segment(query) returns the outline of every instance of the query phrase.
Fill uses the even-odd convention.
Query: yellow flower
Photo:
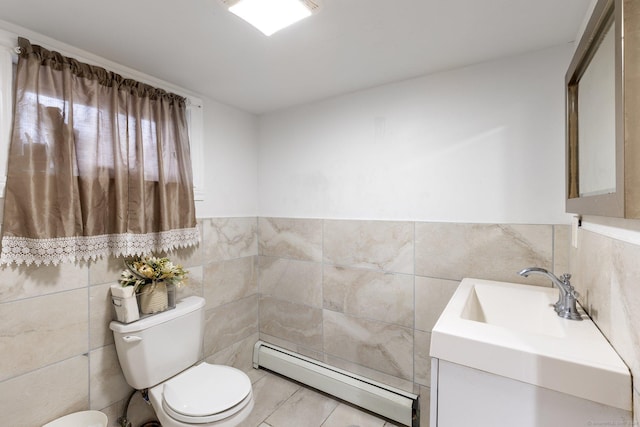
[[[138,272],[143,276],[147,278],[153,279],[155,277],[155,273],[153,268],[149,265],[143,264],[138,268]]]

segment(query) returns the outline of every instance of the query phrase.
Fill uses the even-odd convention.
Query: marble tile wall
[[[191,273],[191,285],[180,290],[180,295],[203,295],[206,299],[206,331],[202,359],[250,370],[253,343],[260,338],[345,369],[421,395],[426,413],[430,380],[429,345],[431,329],[462,276],[528,282],[514,273],[525,266],[536,265],[564,272],[568,266],[568,227],[545,225],[454,224],[413,222],[266,218],[215,218],[199,220],[203,238],[200,247],[170,254],[171,258],[185,265]],[[4,363],[0,364],[0,425],[35,427],[63,414],[88,408],[104,410],[113,426],[130,391],[120,371],[112,335],[107,326],[111,318],[109,286],[118,276],[122,265],[115,258],[53,267],[11,267],[0,269],[0,347]],[[137,396],[132,400],[129,416],[135,426],[154,415]],[[47,401],[39,406],[30,405],[33,399]]]
[[[123,405],[131,390],[124,379],[119,366],[112,335],[108,325],[112,318],[108,287],[118,279],[121,268],[121,259],[103,259],[98,261],[42,267],[0,267],[0,419],[0,425],[16,427],[38,427],[50,420],[71,412],[87,409],[101,409],[109,416],[110,426],[115,426]],[[250,370],[253,344],[258,340],[257,219],[253,218],[219,218],[198,220],[203,239],[199,247],[177,251],[168,255],[173,260],[187,267],[190,273],[189,285],[179,290],[179,296],[200,295],[206,298],[206,327],[203,358],[213,363],[223,363]],[[136,425],[153,418],[153,412],[137,397],[131,401],[129,419]]]
[[[570,264],[573,275],[572,282],[581,295],[581,303],[587,310],[600,329],[630,369],[633,379],[634,425],[640,425],[640,328],[640,263],[640,246],[611,238],[580,228],[578,232],[578,248],[570,248]]]
[[[431,331],[438,317],[463,277],[503,280],[545,286],[551,285],[540,278],[521,278],[516,272],[527,266],[540,266],[560,273],[568,270],[568,226],[436,223],[401,221],[336,220],[259,217],[258,222],[260,317],[260,338],[336,366],[403,389],[428,396],[430,381],[429,346]]]

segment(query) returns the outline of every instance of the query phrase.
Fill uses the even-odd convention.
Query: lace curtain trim
[[[24,237],[2,236],[2,253],[0,257],[0,264],[14,264],[57,265],[64,261],[72,262],[82,260],[86,261],[107,255],[112,255],[118,257],[127,256],[144,255],[150,252],[164,252],[196,245],[200,242],[200,235],[198,227],[143,234],[123,234],[68,237],[44,239],[33,239]]]

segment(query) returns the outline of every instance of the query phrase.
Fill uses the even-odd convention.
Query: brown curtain
[[[14,119],[9,157],[0,263],[46,264],[94,258],[103,255],[139,255],[198,244],[199,238],[195,216],[185,99],[97,67],[82,63],[36,45],[31,45],[28,40],[19,38],[20,53],[16,75]]]

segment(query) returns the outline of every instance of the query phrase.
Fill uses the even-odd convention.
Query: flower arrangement
[[[124,261],[126,269],[122,271],[119,281],[123,287],[130,286],[134,286],[135,292],[139,292],[140,288],[155,281],[161,280],[179,287],[183,285],[186,281],[188,274],[181,265],[174,264],[167,258],[161,258],[150,256],[144,257],[135,257]]]

